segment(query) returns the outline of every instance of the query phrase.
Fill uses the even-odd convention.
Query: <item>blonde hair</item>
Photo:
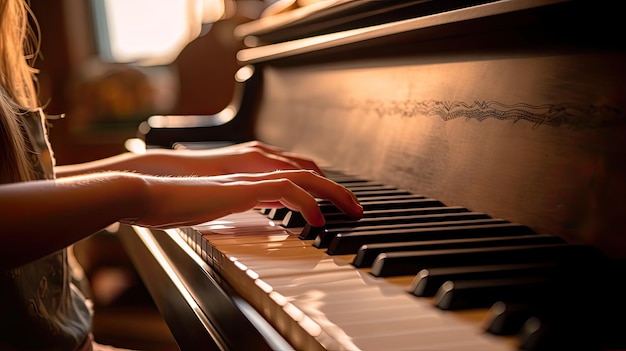
[[[24,133],[21,128],[18,116],[22,111],[37,108],[38,104],[36,82],[36,71],[34,64],[39,49],[38,44],[38,32],[34,31],[29,22],[29,14],[37,30],[36,21],[31,11],[27,0],[0,0],[0,158],[0,184],[36,179],[31,165],[28,160]]]

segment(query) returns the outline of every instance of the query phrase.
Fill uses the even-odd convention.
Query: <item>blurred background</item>
[[[54,120],[50,135],[57,163],[61,165],[88,161],[124,152],[126,140],[136,137],[139,124],[154,114],[215,114],[228,105],[233,95],[235,71],[239,68],[235,55],[243,45],[232,36],[236,25],[273,13],[288,10],[299,4],[295,0],[29,0],[41,32],[41,56],[38,61],[40,98],[48,114],[65,114],[65,119]],[[91,286],[95,308],[94,331],[98,342],[127,348],[147,350],[177,350],[176,345],[166,325],[134,270],[117,238],[128,228],[113,226],[74,245],[74,251]]]
[[[122,152],[125,139],[135,136],[138,124],[152,114],[212,114],[218,112],[231,101],[234,82],[233,77],[237,67],[235,54],[242,44],[232,36],[234,26],[258,17],[271,2],[262,0],[31,0],[31,6],[41,29],[41,56],[38,62],[41,98],[49,114],[66,114],[65,120],[55,122],[51,136],[58,164],[81,162]]]

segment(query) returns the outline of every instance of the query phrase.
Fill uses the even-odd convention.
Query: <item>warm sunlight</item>
[[[105,13],[97,14],[103,17],[104,26],[100,26],[103,32],[100,36],[105,47],[108,43],[108,58],[117,62],[135,62],[146,65],[166,64],[172,61],[186,44],[200,34],[202,23],[211,22],[220,18],[224,11],[224,0],[103,0],[103,6],[95,8]]]

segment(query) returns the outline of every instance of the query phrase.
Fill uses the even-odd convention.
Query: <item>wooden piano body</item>
[[[166,128],[154,123],[146,137],[147,144],[170,147],[172,142],[240,141],[256,139],[307,155],[326,166],[433,198],[451,206],[461,206],[531,227],[535,232],[561,236],[571,243],[588,243],[618,262],[626,256],[626,136],[626,51],[618,30],[620,17],[615,4],[605,1],[518,0],[500,1],[328,1],[242,25],[235,30],[249,46],[237,55],[242,64],[241,83],[226,123],[212,127],[210,120],[224,117],[206,116],[209,126]],[[303,340],[300,333],[284,333],[286,327],[266,316],[272,312],[257,310],[240,296],[248,293],[233,286],[233,276],[204,261],[202,243],[190,236],[134,228],[137,234],[123,237],[143,278],[183,349],[240,349],[249,347],[279,349],[288,344],[295,348],[327,348],[327,344]],[[213,346],[198,347],[203,341]],[[623,274],[612,278],[623,281]]]

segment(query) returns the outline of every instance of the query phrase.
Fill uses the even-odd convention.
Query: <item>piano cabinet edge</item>
[[[181,351],[206,350],[208,351],[250,349],[267,351],[278,348],[288,350],[293,348],[278,334],[249,313],[253,313],[244,301],[239,300],[235,303],[236,296],[233,292],[225,291],[224,282],[218,282],[211,276],[165,232],[139,227],[123,225],[119,237],[134,266],[168,325]],[[247,335],[242,339],[240,335]]]
[[[160,264],[146,244],[132,228],[126,228],[120,231],[120,239],[134,266],[166,322],[176,340],[178,347],[182,350],[192,350],[197,347],[196,339],[209,351],[218,351],[223,349],[206,330],[202,324],[194,318],[195,312],[178,290],[174,283],[168,277],[164,267]]]

